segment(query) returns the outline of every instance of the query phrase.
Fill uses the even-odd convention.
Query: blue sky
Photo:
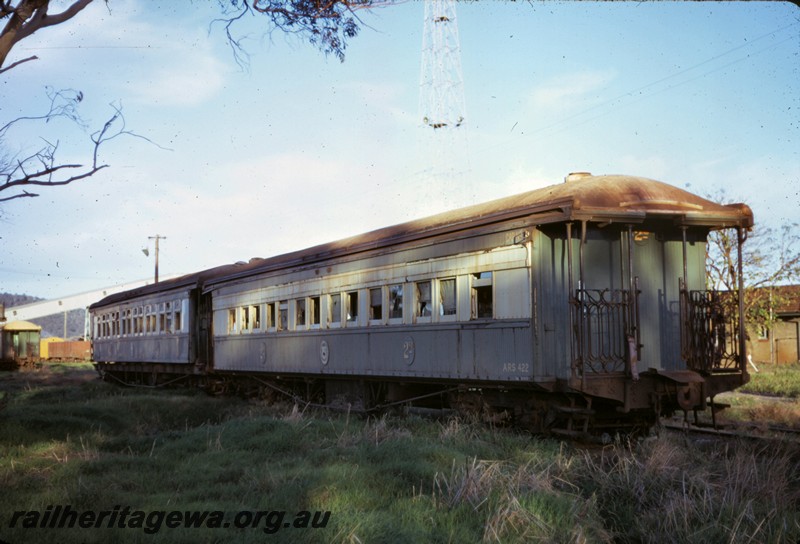
[[[0,291],[57,297],[149,277],[153,271],[151,235],[161,234],[160,274],[184,273],[258,256],[265,257],[412,219],[474,201],[484,201],[563,181],[569,171],[632,174],[656,179],[703,194],[720,192],[751,205],[758,222],[773,226],[797,220],[800,192],[800,8],[781,2],[472,2],[457,5],[466,121],[452,140],[458,148],[440,155],[457,164],[456,191],[446,186],[438,198],[427,176],[431,129],[423,128],[419,104],[424,5],[413,1],[360,14],[366,25],[350,44],[344,64],[294,37],[264,31],[262,18],[251,18],[240,28],[251,56],[247,71],[235,64],[221,27],[208,24],[219,14],[216,2],[196,2],[189,7],[172,2],[114,0],[92,4],[71,23],[40,32],[13,52],[11,61],[35,54],[41,58],[0,76],[0,120],[46,108],[45,86],[80,89],[85,95],[80,112],[94,130],[112,113],[108,103],[121,103],[129,128],[160,145],[133,138],[118,139],[102,150],[101,160],[112,166],[91,179],[2,205],[0,216]],[[49,138],[58,138],[65,160],[85,160],[87,133],[60,121],[47,127]],[[41,127],[17,130],[4,144],[14,153],[35,148]]]

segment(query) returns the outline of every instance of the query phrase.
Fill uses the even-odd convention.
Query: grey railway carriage
[[[109,297],[91,306],[94,329],[94,358],[101,374],[128,383],[166,384],[175,381],[200,381],[217,388],[246,383],[263,390],[328,405],[342,402],[365,411],[403,404],[473,411],[496,420],[509,420],[536,431],[579,432],[652,425],[661,414],[714,407],[713,396],[747,382],[740,299],[704,290],[706,237],[711,229],[737,229],[740,249],[754,218],[747,205],[720,205],[661,182],[631,176],[571,174],[564,183],[390,227],[285,255],[220,267]]]

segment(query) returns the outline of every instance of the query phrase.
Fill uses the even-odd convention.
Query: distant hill
[[[45,338],[54,336],[59,337],[64,337],[64,314],[60,313],[49,316],[30,320],[32,322],[42,327],[42,337]],[[84,336],[84,330],[85,314],[84,310],[72,310],[67,312],[66,327],[66,338],[75,338]],[[39,301],[45,299],[28,295],[24,295],[7,293],[0,293],[0,303],[4,304],[6,309]],[[10,316],[6,315],[7,319],[11,320]]]

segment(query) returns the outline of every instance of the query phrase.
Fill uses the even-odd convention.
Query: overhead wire
[[[479,153],[506,146],[513,142],[517,142],[523,137],[539,134],[569,122],[601,108],[618,103],[602,113],[576,123],[571,123],[568,127],[551,133],[559,134],[576,126],[580,126],[609,114],[617,107],[627,107],[643,100],[723,70],[733,65],[746,60],[796,38],[796,36],[790,36],[723,65],[704,72],[694,77],[637,97],[635,95],[645,90],[685,74],[744,48],[750,47],[757,42],[790,28],[797,26],[800,22],[795,22],[759,36],[742,44],[727,50],[686,68],[621,94],[617,96],[562,118],[547,125],[539,127],[515,137],[493,145],[487,146],[474,152]],[[622,102],[629,97],[634,98],[633,101]]]

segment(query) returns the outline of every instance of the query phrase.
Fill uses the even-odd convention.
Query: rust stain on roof
[[[495,200],[418,219],[301,250],[264,259],[256,258],[244,263],[225,265],[141,288],[127,294],[127,298],[168,288],[192,285],[213,285],[227,280],[290,267],[308,265],[323,260],[380,248],[516,218],[529,218],[535,224],[580,220],[622,223],[626,221],[640,223],[649,219],[670,219],[676,223],[711,228],[734,227],[749,227],[753,225],[753,213],[745,204],[722,205],[666,183],[640,177],[617,175],[594,176],[582,173],[568,176],[566,182]],[[97,304],[102,305],[114,299],[113,295]]]

